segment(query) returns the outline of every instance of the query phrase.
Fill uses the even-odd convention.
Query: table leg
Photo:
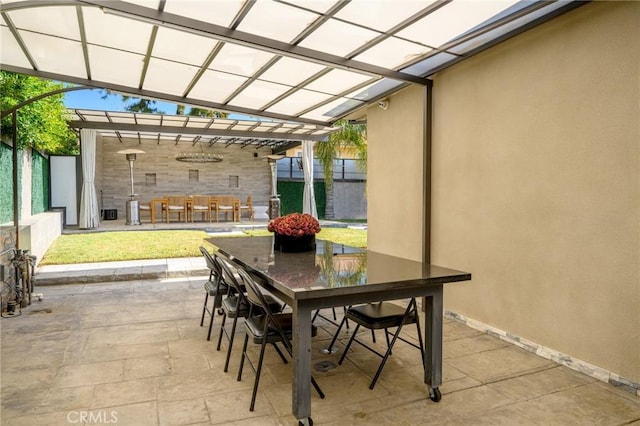
[[[296,303],[293,307],[293,379],[292,388],[293,414],[299,420],[305,422],[311,415],[311,337],[311,319],[312,311],[309,307]]]
[[[440,398],[440,392],[438,388],[442,382],[442,356],[443,334],[443,286],[441,285],[433,289],[433,295],[425,296],[423,303],[425,314],[425,369],[424,382],[429,385],[430,391],[431,399],[437,402]]]

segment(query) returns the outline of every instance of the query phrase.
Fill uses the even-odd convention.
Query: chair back
[[[209,196],[201,195],[194,195],[192,199],[192,201],[194,208],[203,208],[208,209],[210,204],[210,198]]]
[[[277,331],[285,348],[290,355],[293,353],[293,348],[285,331],[280,324],[271,308],[269,303],[257,281],[262,279],[253,274],[249,274],[245,271],[241,269],[237,269],[239,274],[246,287],[248,301],[254,306],[259,307],[267,318],[265,322],[265,328],[264,333],[267,334],[268,327]]]
[[[183,196],[168,196],[168,203],[170,208],[174,208],[178,207],[183,209],[185,204],[185,197]]]
[[[216,288],[222,287],[223,289],[227,287],[226,283],[223,278],[222,270],[219,264],[203,245],[199,247],[199,248],[205,259],[207,267],[210,271],[210,280],[215,282],[218,287]],[[215,278],[213,280],[211,278]]]
[[[247,197],[246,204],[248,207],[252,207],[252,196],[250,195]]]
[[[199,248],[205,259],[207,267],[212,271],[218,275],[222,275],[220,268],[218,264],[204,246],[200,246]]]
[[[220,265],[224,282],[228,284],[233,293],[237,295],[239,302],[251,306],[244,292],[244,288],[242,284],[238,281],[238,277],[234,273],[235,270],[237,272],[241,270],[233,266],[225,259],[219,256],[215,256],[214,258],[217,264]]]

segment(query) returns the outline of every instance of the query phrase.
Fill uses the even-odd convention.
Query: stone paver
[[[87,424],[106,423],[121,425],[295,425],[297,420],[291,415],[291,363],[284,365],[269,347],[254,413],[248,410],[254,374],[247,366],[241,382],[236,380],[241,343],[234,350],[229,374],[222,373],[226,346],[219,352],[214,347],[220,323],[216,320],[211,342],[206,341],[207,327],[199,327],[206,276],[195,276],[40,287],[45,299],[24,309],[22,316],[1,321],[1,425],[58,425],[81,424],[80,415]],[[399,341],[374,391],[367,387],[380,359],[357,346],[341,366],[313,374],[327,396],[323,401],[313,392],[312,405],[314,424],[345,425],[419,425],[428,424],[469,425],[539,425],[632,424],[640,422],[640,398],[559,365],[446,318],[445,331],[442,401],[436,404],[429,399],[417,350]],[[320,319],[320,332],[313,345],[313,364],[327,360],[336,364],[340,354],[321,354],[335,328]],[[344,331],[336,345],[343,350],[348,336]],[[256,346],[250,346],[250,358],[257,359]],[[410,339],[416,330],[409,327],[404,332]]]

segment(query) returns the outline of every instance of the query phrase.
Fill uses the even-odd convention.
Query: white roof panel
[[[133,95],[283,121],[291,120],[314,125],[328,124],[409,84],[427,85],[429,76],[490,46],[583,4],[572,0],[553,2],[541,0],[352,0],[256,1],[234,0],[49,0],[4,0],[0,3],[1,67],[5,70],[108,89]]]

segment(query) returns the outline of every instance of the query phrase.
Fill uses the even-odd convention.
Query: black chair
[[[397,339],[401,340],[420,350],[424,368],[424,348],[419,320],[419,315],[415,298],[411,298],[406,308],[404,308],[393,303],[387,302],[372,303],[349,307],[344,317],[355,322],[356,326],[338,363],[342,363],[352,343],[355,341],[375,354],[381,357],[382,360],[373,378],[369,388],[373,389],[387,360],[392,353],[392,349]],[[384,329],[387,345],[387,351],[383,354],[355,338],[360,326],[374,330]],[[419,342],[419,346],[401,337],[400,333],[404,325],[409,324],[416,324]],[[387,329],[396,327],[396,330],[391,341],[388,340],[391,333]]]
[[[246,332],[237,380],[241,380],[245,359],[248,362],[255,374],[255,378],[250,406],[250,411],[254,410],[255,403],[264,357],[266,345],[271,344],[284,360],[283,356],[276,343],[281,343],[289,355],[293,357],[293,349],[291,343],[293,332],[293,319],[291,313],[275,313],[270,307],[268,295],[264,294],[255,280],[260,278],[251,276],[242,270],[238,271],[244,282],[247,290],[247,297],[252,305],[252,310],[259,307],[262,313],[258,316],[250,315],[245,321]],[[248,342],[250,335],[253,343],[261,345],[259,359],[255,367],[247,355]],[[324,399],[324,394],[313,377],[311,377],[311,383],[321,398]],[[317,336],[317,327],[312,325],[312,336]]]
[[[207,312],[210,316],[210,321],[208,330],[207,339],[209,342],[211,334],[212,327],[216,310],[221,308],[222,296],[227,293],[229,289],[222,277],[222,272],[219,266],[205,247],[201,246],[199,248],[205,259],[207,266],[210,270],[209,279],[204,285],[205,293],[206,291],[200,325],[203,326],[205,315]],[[213,305],[210,309],[207,305],[209,297],[213,297]]]
[[[230,290],[227,296],[223,300],[221,305],[222,309],[222,318],[216,350],[220,350],[223,335],[227,338],[228,344],[227,353],[223,372],[227,372],[229,364],[237,326],[238,318],[246,318],[252,315],[259,315],[263,313],[259,310],[251,310],[251,304],[245,294],[245,287],[238,274],[241,270],[233,266],[228,262],[217,255],[214,259],[220,265],[224,281],[230,286]],[[284,308],[283,303],[271,296],[268,298],[268,305],[272,311],[279,312]],[[233,319],[231,332],[227,332],[225,325],[227,317]],[[283,359],[285,355],[280,355]]]

